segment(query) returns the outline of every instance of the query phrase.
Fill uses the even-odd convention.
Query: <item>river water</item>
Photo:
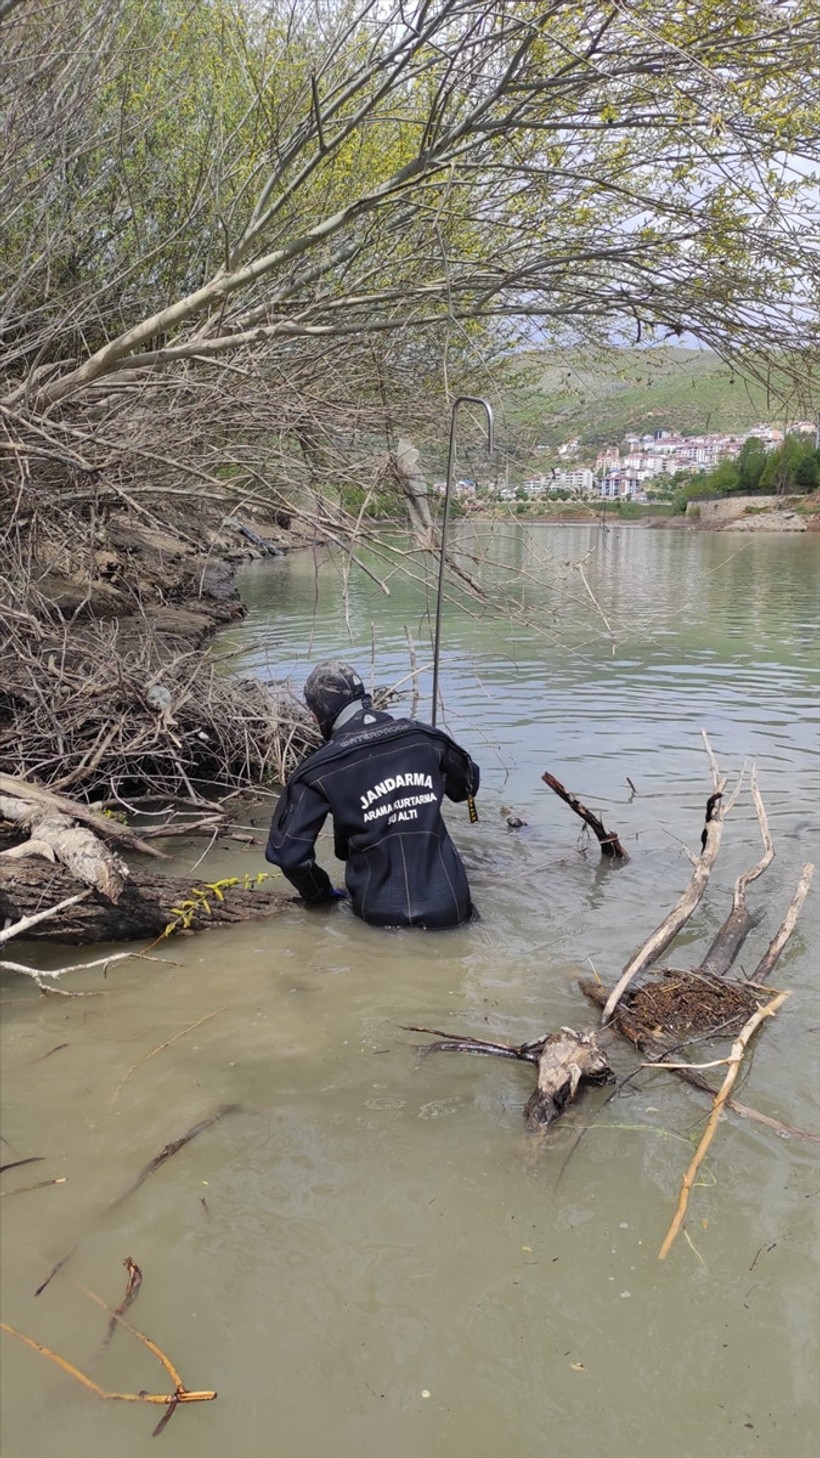
[[[167,1351],[190,1389],[219,1389],[218,1401],[180,1409],[155,1445],[149,1434],[162,1409],[102,1401],[12,1336],[3,1337],[4,1458],[137,1458],[159,1451],[182,1458],[817,1458],[818,1448],[818,1148],[731,1115],[723,1119],[692,1195],[686,1229],[664,1264],[656,1258],[709,1105],[666,1073],[645,1073],[621,1088],[590,1091],[544,1143],[524,1134],[520,1112],[533,1084],[528,1066],[454,1054],[418,1059],[409,1023],[520,1043],[553,1028],[596,1021],[575,982],[593,967],[609,983],[689,881],[686,847],[697,850],[710,781],[701,728],[730,780],[754,761],[778,856],[748,897],[765,915],[739,959],[750,973],[784,914],[804,861],[818,859],[818,538],[469,523],[458,528],[460,561],[489,587],[489,602],[448,600],[443,624],[443,723],[483,767],[478,824],[452,806],[447,818],[467,865],[482,920],[452,933],[378,932],[357,923],[345,906],[311,914],[293,905],[279,919],[172,943],[159,960],[73,974],[69,985],[95,996],[46,999],[20,977],[3,980],[4,1162],[39,1155],[42,1161],[3,1175],[3,1190],[57,1177],[67,1182],[2,1198],[5,1319],[114,1391],[170,1391],[164,1371],[127,1331],[103,1348],[106,1319],[86,1290],[120,1301],[128,1255],[145,1271],[131,1319]],[[387,597],[373,580],[304,553],[247,568],[241,581],[250,616],[219,643],[233,670],[302,683],[311,660],[342,654],[384,686],[429,663],[431,585],[391,575]],[[790,1125],[817,1130],[820,912],[815,888],[772,980],[795,994],[758,1036],[738,1097]],[[667,962],[694,967],[729,909],[733,879],[760,857],[760,834],[747,790],[730,815],[708,895]],[[633,859],[623,868],[603,867],[572,814],[540,781],[549,769],[619,832]],[[203,843],[172,843],[178,869],[197,881],[262,869],[262,849],[226,844],[194,870]],[[111,1204],[165,1146],[224,1103],[240,1104],[177,1153],[118,1205]],[[46,952],[14,943],[14,956],[80,962],[89,951]],[[615,1044],[610,1055],[620,1077],[636,1069],[633,1051]],[[77,1246],[42,1296],[32,1294],[54,1263]],[[430,671],[421,672],[418,717],[429,717]],[[497,611],[506,593],[519,598],[514,617]],[[727,1050],[706,1045],[691,1054],[705,1060]]]

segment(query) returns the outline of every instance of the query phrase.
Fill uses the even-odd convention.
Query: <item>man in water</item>
[[[466,752],[440,730],[375,709],[358,673],[345,662],[331,661],[317,665],[305,683],[304,696],[326,743],[307,756],[292,775],[273,815],[265,859],[280,867],[303,901],[312,907],[342,897],[315,859],[314,844],[329,811],[333,818],[335,854],[346,863],[345,881],[355,914],[374,926],[452,927],[468,920],[474,912],[464,867],[440,814],[443,795],[454,801],[472,800],[479,787],[479,770]]]

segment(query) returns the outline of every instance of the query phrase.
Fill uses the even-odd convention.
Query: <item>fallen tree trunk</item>
[[[290,898],[253,882],[253,878],[231,878],[226,881],[192,884],[190,879],[163,876],[140,869],[131,870],[116,903],[91,888],[83,900],[61,910],[56,917],[41,921],[26,934],[39,940],[70,945],[138,940],[162,935],[170,925],[172,930],[202,931],[208,927],[230,925],[278,914]],[[0,919],[22,920],[69,898],[78,890],[76,881],[64,866],[28,859],[25,864],[0,858]]]
[[[132,870],[89,827],[155,855],[165,855],[116,822],[56,794],[8,776],[0,776],[0,821],[30,837],[0,852],[0,923],[8,923],[0,937],[4,941],[20,934],[32,939],[72,945],[139,940],[255,919],[279,911],[288,898],[261,886],[269,879],[268,873],[194,885],[184,878],[163,876],[138,866]]]

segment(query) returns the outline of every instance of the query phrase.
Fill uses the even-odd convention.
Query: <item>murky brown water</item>
[[[106,1318],[82,1288],[119,1302],[129,1254],[146,1274],[132,1319],[170,1354],[189,1388],[218,1388],[218,1401],[180,1410],[155,1445],[149,1435],[160,1410],[101,1401],[11,1337],[3,1337],[3,1458],[138,1458],[155,1450],[179,1458],[674,1458],[814,1458],[818,1451],[818,1149],[730,1116],[723,1121],[692,1198],[686,1233],[663,1265],[656,1260],[707,1105],[661,1073],[588,1096],[543,1149],[524,1134],[520,1118],[532,1071],[496,1060],[437,1055],[418,1062],[406,1022],[521,1041],[556,1026],[594,1020],[574,982],[592,963],[609,982],[689,879],[683,845],[697,846],[709,777],[698,731],[704,725],[726,771],[755,758],[779,854],[749,899],[767,913],[741,961],[750,970],[785,910],[803,861],[817,858],[817,540],[696,536],[578,528],[512,532],[495,545],[498,561],[528,559],[533,617],[561,640],[448,610],[443,671],[448,723],[485,768],[476,827],[454,806],[449,819],[469,866],[482,922],[453,934],[383,933],[359,925],[345,907],[311,915],[294,905],[279,920],[172,944],[161,961],[73,974],[69,985],[99,994],[81,999],[43,998],[20,978],[3,979],[4,1161],[38,1155],[43,1161],[3,1175],[3,1190],[57,1176],[67,1183],[2,1198],[4,1319],[59,1352],[113,1391],[169,1390],[162,1368],[123,1330],[102,1349]],[[243,669],[302,678],[306,659],[342,649],[368,669],[372,621],[378,621],[378,683],[408,671],[404,624],[422,637],[422,598],[398,586],[388,601],[360,581],[351,588],[349,641],[337,588],[328,591],[314,625],[312,564],[307,556],[248,570],[244,587],[253,612],[230,642],[244,648]],[[820,913],[815,892],[773,980],[796,994],[759,1037],[740,1098],[792,1124],[817,1129]],[[712,889],[673,960],[694,963],[728,910],[733,877],[759,857],[759,834],[746,797],[730,817]],[[577,822],[539,782],[548,768],[614,823],[635,857],[627,868],[606,871],[578,847]],[[241,1104],[179,1152],[115,1209],[107,1207],[164,1146],[222,1103]],[[560,564],[596,549],[584,569],[619,643],[614,656],[600,624],[571,605],[578,582]],[[223,847],[193,879],[259,868],[261,851]],[[33,1288],[78,1240],[76,1254],[38,1299]],[[524,831],[507,831],[502,805],[529,821]],[[180,871],[199,859],[200,843],[178,850]],[[636,1067],[629,1049],[614,1049],[619,1074]],[[50,953],[55,963],[90,955]]]

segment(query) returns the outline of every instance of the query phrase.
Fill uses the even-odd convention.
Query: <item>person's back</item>
[[[280,867],[305,901],[317,905],[334,897],[331,881],[314,859],[314,843],[329,810],[333,817],[336,855],[346,862],[346,885],[356,914],[372,925],[441,928],[465,922],[473,912],[466,872],[440,813],[443,796],[462,802],[478,790],[479,772],[468,755],[441,730],[374,710],[358,676],[347,664],[320,664],[306,684],[305,696],[328,742],[306,758],[291,777],[273,819],[266,852],[267,859]]]

